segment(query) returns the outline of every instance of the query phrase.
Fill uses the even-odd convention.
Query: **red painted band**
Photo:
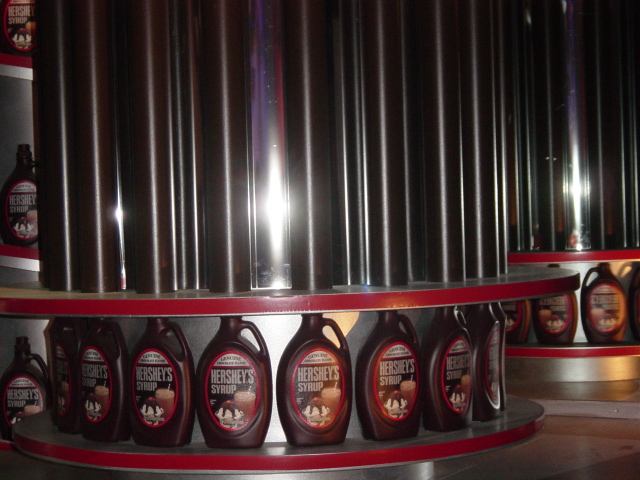
[[[243,455],[239,449],[224,455],[172,454],[155,453],[149,454],[103,452],[72,447],[48,444],[16,435],[15,441],[18,448],[32,454],[61,461],[90,466],[123,469],[149,470],[220,471],[239,472],[248,470],[249,465],[251,471],[287,471],[356,468],[367,466],[427,461],[474,453],[507,445],[523,440],[537,433],[543,427],[544,421],[543,416],[519,427],[501,432],[445,443],[352,452],[275,455],[265,451],[265,455]],[[287,448],[283,443],[282,452]]]

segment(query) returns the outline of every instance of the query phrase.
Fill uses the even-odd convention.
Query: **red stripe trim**
[[[285,448],[269,447],[264,455],[243,455],[238,449],[227,455],[199,455],[122,453],[91,451],[89,456],[87,450],[71,447],[48,444],[16,435],[15,443],[18,448],[33,454],[65,462],[98,467],[159,471],[164,470],[207,471],[246,471],[250,465],[250,471],[281,471],[335,469],[425,461],[470,454],[511,444],[525,439],[537,433],[543,426],[545,420],[541,417],[529,423],[511,430],[446,443],[354,452],[295,454],[291,455],[273,454],[274,449],[281,453]]]
[[[573,346],[551,347],[506,347],[505,351],[505,355],[509,357],[553,358],[578,358],[601,357],[624,356],[635,356],[640,355],[640,345],[620,345],[622,346],[578,347]]]
[[[14,446],[12,442],[5,440],[0,440],[0,451],[6,451],[13,450]]]
[[[35,248],[29,248],[0,244],[0,256],[5,256],[35,260],[39,260],[39,250]]]
[[[23,56],[6,54],[4,53],[0,53],[0,64],[19,67],[28,68],[32,68],[32,58]]]
[[[532,267],[514,267],[520,274],[488,279],[484,285],[482,279],[455,284],[423,283],[397,288],[353,287],[343,286],[328,290],[298,293],[288,290],[276,292],[256,291],[230,296],[215,295],[203,290],[154,295],[136,294],[132,292],[119,292],[100,294],[83,294],[76,292],[50,292],[45,289],[22,289],[0,288],[0,312],[29,315],[64,316],[179,316],[208,316],[213,312],[219,315],[289,314],[303,312],[331,312],[421,308],[433,306],[494,302],[510,299],[540,297],[576,290],[579,286],[579,276],[577,272],[549,279],[544,272],[531,274]]]
[[[508,264],[514,264],[554,263],[581,262],[600,262],[617,261],[640,260],[640,249],[630,249],[627,250],[580,251],[558,252],[521,252],[508,254]]]

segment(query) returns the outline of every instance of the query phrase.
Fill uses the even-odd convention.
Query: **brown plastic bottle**
[[[82,405],[80,363],[79,355],[81,342],[87,333],[87,324],[85,319],[68,317],[57,317],[53,321],[50,333],[51,337],[51,349],[53,356],[50,377],[52,381],[52,415],[53,423],[63,432],[75,434],[80,433],[80,417]]]
[[[599,265],[590,269],[586,274],[582,283],[581,298],[581,318],[584,331],[589,343],[598,344],[618,343],[623,341],[628,324],[627,303],[626,294],[621,284],[611,271],[609,263],[600,263]]]
[[[31,415],[48,409],[50,401],[50,389],[46,363],[39,355],[31,353],[30,345],[26,336],[16,337],[14,352],[14,359],[0,379],[0,393],[2,401],[2,417],[0,421],[0,432],[4,440],[12,440],[12,429],[14,424]],[[37,366],[33,365],[34,361]]]
[[[531,300],[520,300],[518,301],[513,301],[501,302],[501,305],[507,317],[506,326],[506,344],[521,344],[527,342],[529,334],[531,322]]]
[[[502,395],[501,388],[502,379],[501,352],[501,325],[493,312],[490,304],[476,304],[471,307],[467,316],[467,328],[471,339],[473,368],[472,373],[473,397],[472,420],[477,421],[486,421],[496,418],[501,410]]]
[[[498,321],[500,325],[500,378],[499,382],[500,394],[500,410],[505,410],[506,408],[507,397],[506,388],[506,333],[507,317],[502,307],[501,303],[496,302],[491,304],[491,310]]]
[[[37,207],[38,199],[36,181],[34,170],[35,166],[29,144],[20,144],[17,149],[15,168],[4,183],[0,193],[0,235],[5,244],[16,246],[27,247],[35,243],[38,239],[38,222]]]
[[[272,379],[270,361],[266,343],[255,325],[238,317],[221,317],[220,328],[202,354],[197,368],[196,407],[200,426],[207,446],[222,448],[255,448],[261,446],[266,436],[270,421],[272,405]],[[258,345],[259,349],[241,335],[245,329],[251,332]]]
[[[110,442],[127,440],[132,436],[128,408],[127,384],[128,376],[128,355],[125,341],[120,326],[115,321],[104,318],[92,320],[88,333],[81,343],[79,353],[81,384],[80,428],[83,437],[92,440]]]
[[[360,349],[356,362],[355,383],[358,387],[355,392],[356,406],[364,438],[376,440],[389,440],[416,436],[420,427],[421,401],[419,358],[419,341],[410,320],[396,311],[380,311],[371,332]]]
[[[471,420],[472,386],[471,365],[471,343],[462,313],[455,306],[439,307],[424,335],[421,347],[421,355],[423,414],[423,423],[425,430],[450,431],[469,427]]]
[[[532,318],[533,328],[538,342],[542,344],[559,345],[567,345],[573,342],[575,335],[578,321],[577,317],[578,313],[577,302],[575,291],[551,297],[546,297],[533,300],[532,313]]]
[[[31,56],[35,50],[36,44],[36,27],[35,8],[36,0],[3,0],[0,6],[0,18],[2,21],[2,32],[0,35],[0,44],[4,53],[25,56]]]
[[[628,298],[629,306],[629,323],[635,340],[640,341],[640,267],[635,272],[629,288]]]
[[[338,325],[331,319],[325,318],[320,314],[303,314],[300,327],[283,352],[278,368],[276,386],[276,400],[280,419],[287,441],[294,446],[328,445],[342,443],[346,436],[352,408],[352,378],[350,357],[347,342]],[[338,338],[339,348],[323,334],[323,329],[326,325],[330,327]]]
[[[146,331],[131,352],[131,417],[133,438],[136,443],[142,445],[164,447],[177,447],[190,443],[194,424],[195,412],[193,393],[195,374],[193,359],[187,340],[178,324],[162,318],[148,318]]]

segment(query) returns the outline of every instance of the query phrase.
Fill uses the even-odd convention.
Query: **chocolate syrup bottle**
[[[190,443],[194,424],[195,408],[193,397],[194,378],[195,372],[193,359],[187,340],[178,324],[162,318],[149,318],[145,332],[134,348],[131,355],[131,417],[133,438],[136,443],[142,445],[164,447],[176,447]]]
[[[125,341],[120,326],[115,321],[104,318],[93,319],[88,332],[80,345],[79,354],[81,386],[80,395],[80,428],[82,436],[91,440],[111,442],[128,440],[131,436],[131,427],[129,418],[127,389],[128,381],[128,354]]]
[[[255,325],[238,317],[221,317],[220,328],[202,354],[197,369],[196,405],[199,422],[207,446],[222,448],[253,448],[261,446],[264,441],[269,425],[272,406],[272,379],[270,362],[266,343]],[[241,335],[245,329],[251,332],[258,345],[259,349]]]
[[[52,396],[53,402],[52,415],[53,423],[63,432],[75,434],[80,433],[80,417],[82,405],[81,400],[81,380],[79,355],[81,342],[86,335],[87,331],[86,320],[77,318],[65,317],[58,317],[53,320],[51,331],[51,350],[53,354],[53,363],[50,376],[52,380]]]
[[[618,343],[623,340],[628,323],[627,304],[626,294],[621,284],[611,271],[609,263],[600,263],[599,265],[590,269],[586,274],[582,283],[581,298],[581,320],[588,342],[594,344]]]
[[[0,18],[2,21],[2,31],[0,35],[0,44],[4,53],[25,56],[31,56],[35,50],[36,44],[36,30],[35,7],[36,0],[3,0],[0,4]]]
[[[561,345],[571,344],[575,336],[578,320],[577,316],[578,314],[577,301],[575,292],[570,292],[560,295],[535,299],[532,303],[532,318],[533,328],[538,342],[542,344]]]
[[[462,313],[454,306],[437,308],[434,317],[424,335],[421,348],[421,355],[423,414],[423,423],[425,430],[448,431],[469,427],[471,421],[472,387],[472,374],[471,343]]]
[[[490,305],[485,303],[472,306],[466,318],[466,324],[470,336],[472,348],[472,359],[473,367],[472,374],[473,396],[472,419],[476,421],[487,421],[495,418],[500,414],[502,398],[501,386],[502,380],[501,353],[501,324],[495,316]]]
[[[629,289],[628,297],[630,317],[629,322],[635,340],[640,341],[640,267],[635,272],[631,283]]]
[[[30,345],[26,336],[16,337],[14,359],[0,379],[0,393],[2,401],[2,418],[0,418],[0,432],[4,440],[12,440],[12,433],[13,425],[27,417],[45,410],[49,408],[50,396],[50,390],[46,364],[39,355],[31,353]]]
[[[507,317],[506,324],[506,344],[519,344],[526,343],[528,339],[531,322],[531,300],[520,300],[518,301],[513,301],[501,302],[501,305]]]
[[[16,157],[16,166],[5,182],[0,193],[0,235],[5,244],[24,247],[31,245],[38,240],[37,190],[34,170],[35,166],[29,144],[18,145]]]
[[[418,434],[421,411],[421,396],[419,371],[419,341],[410,320],[394,311],[380,311],[371,333],[360,349],[356,364],[355,383],[358,387],[355,393],[357,411],[364,438],[376,440],[388,440],[411,437]]]
[[[277,370],[276,394],[277,406],[281,423],[288,442],[296,446],[327,445],[342,443],[345,439],[351,412],[352,381],[350,356],[346,339],[333,319],[325,318],[320,314],[304,314],[302,318],[301,326],[284,350]],[[338,339],[340,346],[338,347],[324,335],[323,330],[327,326],[331,327]]]
[[[498,321],[500,325],[500,387],[500,410],[505,410],[506,408],[507,395],[506,390],[506,334],[507,316],[502,307],[502,303],[497,302],[490,304],[491,310]]]

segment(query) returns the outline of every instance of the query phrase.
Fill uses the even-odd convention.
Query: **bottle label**
[[[254,416],[259,400],[259,385],[257,371],[250,359],[237,352],[229,351],[221,354],[213,360],[208,369],[207,376],[205,396],[210,415],[219,427],[233,431],[238,430],[246,426]]]
[[[574,318],[573,303],[570,299],[569,295],[564,294],[558,296],[548,297],[539,299],[537,303],[538,307],[537,315],[539,325],[543,331],[551,335],[558,336],[565,332],[571,325]]]
[[[406,344],[398,342],[391,345],[383,351],[375,365],[374,388],[378,407],[386,417],[396,420],[401,420],[410,414],[415,404],[417,383],[417,359],[413,352]]]
[[[510,333],[516,330],[520,325],[522,321],[522,311],[521,302],[501,302],[501,305],[506,316],[506,332]]]
[[[603,334],[612,334],[619,330],[626,317],[626,306],[624,301],[625,295],[618,287],[608,284],[600,284],[593,289],[588,297],[588,318],[595,330]]]
[[[57,393],[55,401],[56,405],[57,413],[60,417],[66,415],[69,410],[72,389],[77,387],[72,384],[72,380],[70,376],[70,367],[67,353],[62,345],[56,343],[55,352],[55,378]]]
[[[496,322],[490,333],[487,343],[485,363],[485,387],[489,400],[495,408],[498,408],[500,403],[500,387],[501,369],[500,360],[501,354],[500,345],[501,347],[500,325]]]
[[[463,413],[468,409],[471,390],[471,377],[470,373],[471,365],[471,350],[468,342],[464,337],[459,337],[450,344],[447,350],[442,364],[441,377],[441,387],[448,406],[451,410],[457,413]]]
[[[4,34],[10,46],[15,50],[19,52],[27,52],[32,50],[35,46],[36,25],[35,14],[35,0],[10,0],[6,5],[3,18]]]
[[[43,393],[35,380],[28,376],[15,376],[9,383],[5,389],[2,403],[4,418],[8,425],[10,426],[20,421],[29,416],[42,411],[42,405]]]
[[[179,388],[175,368],[163,353],[152,349],[148,349],[141,353],[134,363],[133,380],[133,394],[137,412],[140,419],[148,425],[154,427],[164,425],[173,415],[179,392]]]
[[[326,427],[334,421],[343,405],[344,386],[342,369],[337,359],[327,350],[319,348],[308,352],[295,367],[291,381],[291,392],[296,411],[299,416],[307,425],[317,428]]]
[[[84,412],[90,422],[99,422],[105,418],[110,408],[112,395],[112,382],[111,373],[108,365],[102,352],[93,347],[87,347],[83,352],[81,358],[81,376]]]
[[[10,187],[6,201],[5,210],[5,218],[10,231],[14,236],[23,241],[34,239],[38,235],[37,194],[36,185],[30,181],[19,181]]]

